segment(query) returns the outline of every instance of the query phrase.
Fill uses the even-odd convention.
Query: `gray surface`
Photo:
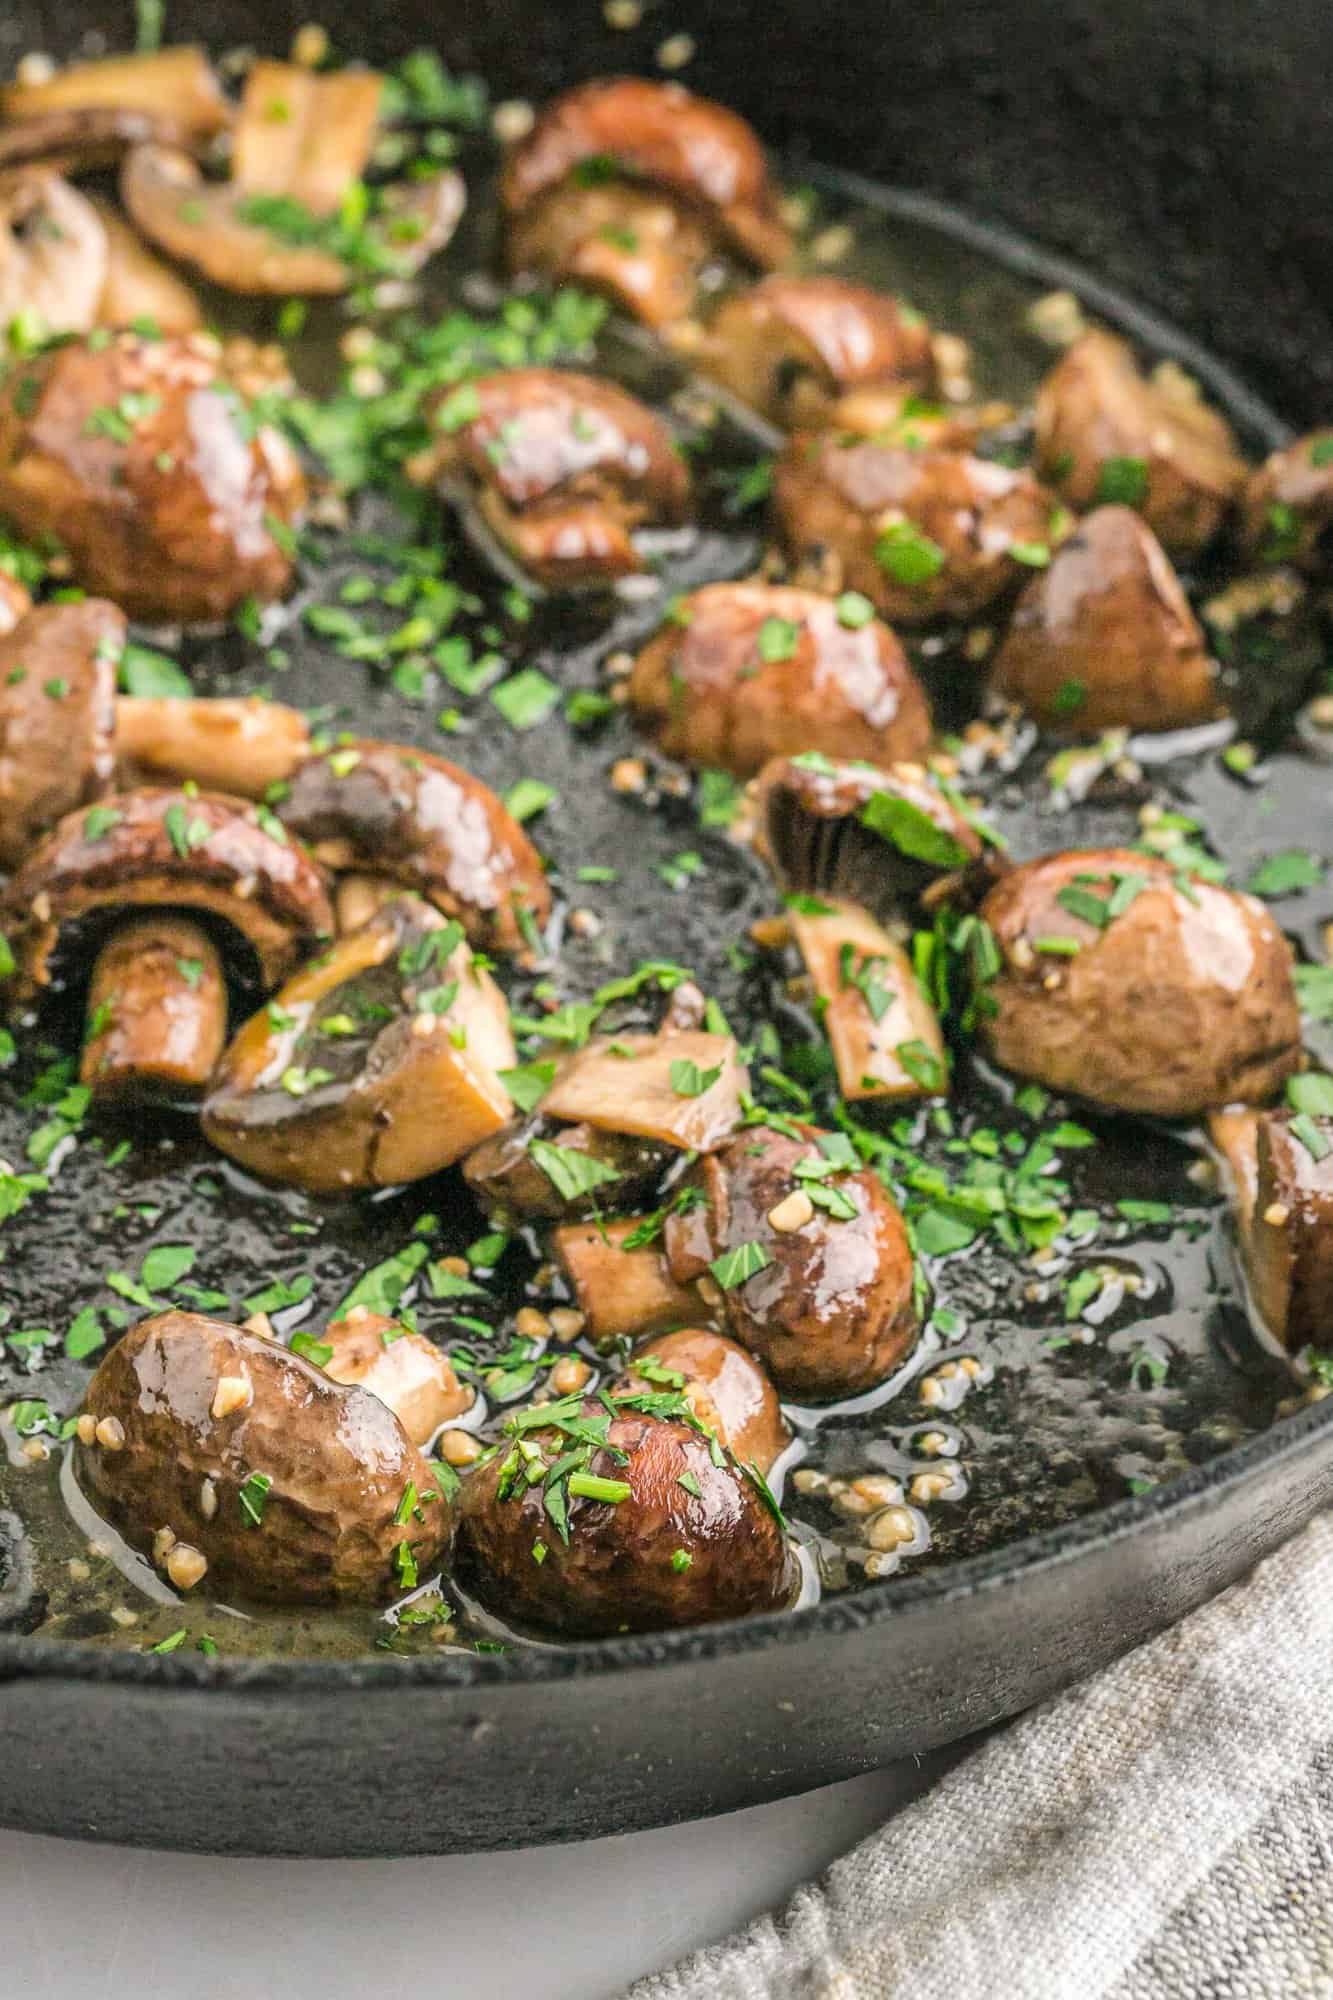
[[[683,1827],[556,1848],[433,1860],[330,1862],[219,1860],[120,1849],[0,1832],[0,1934],[5,1938],[3,1991],[30,2000],[165,2000],[196,1993],[210,2000],[361,1999],[368,1993],[490,1991],[537,2000],[614,2000],[626,1983],[729,1931],[785,1897],[924,1789],[959,1753],[945,1752],[786,1801]]]

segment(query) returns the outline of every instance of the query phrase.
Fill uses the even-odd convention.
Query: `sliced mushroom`
[[[475,1390],[460,1384],[449,1357],[423,1336],[390,1317],[355,1306],[346,1316],[330,1325],[321,1344],[333,1351],[319,1362],[333,1381],[362,1386],[389,1406],[412,1444],[424,1447],[439,1429],[473,1407]]]
[[[521,914],[543,924],[550,911],[550,891],[536,850],[500,801],[479,779],[431,753],[361,739],[308,758],[295,771],[280,810],[284,823],[333,869],[358,871],[395,881],[427,897],[449,916],[459,918],[474,943],[512,953],[525,947]]]
[[[0,866],[11,870],[23,862],[37,839],[66,814],[99,798],[110,788],[114,766],[112,747],[116,668],[127,630],[124,616],[114,604],[96,599],[31,608],[0,642]]]
[[[0,388],[0,510],[21,521],[29,537],[52,536],[64,545],[79,583],[113,598],[132,617],[150,620],[219,620],[250,595],[266,601],[281,595],[290,581],[291,561],[273,534],[298,518],[305,487],[294,453],[268,426],[252,427],[238,394],[220,372],[216,345],[199,337],[160,341],[125,335],[112,343],[61,345],[13,368]]]
[[[94,197],[93,206],[105,232],[107,244],[107,273],[95,315],[98,325],[117,330],[148,324],[167,337],[183,336],[204,328],[203,308],[192,289],[144,244],[141,238],[109,201]]]
[[[79,1077],[99,1102],[150,1097],[193,1098],[203,1093],[227,1039],[227,991],[219,952],[203,926],[169,911],[122,921],[97,956],[88,989],[86,1034]]]
[[[1215,665],[1174,570],[1148,525],[1132,509],[1102,506],[1087,517],[1025,589],[993,665],[990,686],[1046,726],[1075,735],[1097,735],[1112,727],[1153,730],[1187,727],[1221,714]]]
[[[1241,538],[1244,551],[1251,559],[1284,563],[1315,575],[1326,574],[1333,565],[1333,428],[1324,427],[1271,454],[1248,479],[1241,501]]]
[[[66,67],[42,82],[13,84],[0,91],[0,111],[7,120],[22,121],[55,113],[134,112],[168,120],[171,126],[202,140],[223,130],[231,120],[231,108],[202,47],[180,46],[147,53],[110,57]]]
[[[1056,853],[1014,869],[993,888],[980,909],[1001,957],[1001,969],[987,985],[979,1032],[993,1059],[1013,1073],[1111,1108],[1172,1118],[1188,1117],[1232,1103],[1264,1103],[1301,1061],[1301,1028],[1289,947],[1267,910],[1254,898],[1184,875],[1161,859],[1125,849]]]
[[[0,175],[0,326],[34,320],[44,336],[84,332],[93,326],[107,275],[109,259],[106,231],[89,201],[48,168],[31,167]]]
[[[1166,363],[1149,378],[1140,373],[1128,343],[1097,329],[1078,338],[1043,381],[1036,402],[1036,434],[1039,468],[1070,504],[1081,510],[1102,503],[1132,500],[1169,554],[1182,557],[1195,554],[1213,539],[1247,471],[1227,421],[1203,401],[1196,386],[1175,366]]]
[[[1256,1197],[1242,1240],[1254,1305],[1270,1334],[1293,1355],[1308,1347],[1324,1353],[1333,1347],[1333,1117],[1284,1112],[1267,1112],[1256,1121]]]
[[[841,393],[873,386],[896,385],[899,390],[929,390],[935,378],[930,332],[923,319],[890,295],[827,274],[802,278],[774,274],[726,301],[712,324],[703,351],[704,368],[746,403],[783,429],[813,426],[828,420]]]
[[[286,984],[269,1004],[240,1029],[225,1054],[203,1108],[203,1129],[210,1142],[254,1173],[322,1194],[399,1184],[424,1177],[453,1163],[504,1123],[511,1103],[498,1074],[515,1062],[504,996],[464,943],[461,928],[415,897],[403,896],[388,904],[366,928],[340,941]]]
[[[680,600],[665,626],[638,656],[630,684],[630,701],[640,725],[666,755],[749,777],[772,757],[814,749],[834,757],[862,757],[882,763],[923,755],[930,741],[931,723],[927,698],[894,634],[878,620],[862,618],[813,591],[759,583],[722,583],[705,587]]]
[[[654,412],[614,384],[588,375],[540,368],[509,370],[435,396],[426,412],[439,441],[409,468],[421,484],[437,482],[468,516],[473,512],[538,582],[552,589],[611,581],[646,568],[633,531],[646,525],[675,525],[685,518],[689,497],[689,475],[669,433]]]
[[[544,1115],[573,1123],[584,1122],[596,1129],[635,1136],[685,1152],[709,1152],[736,1128],[749,1079],[731,1035],[702,1032],[627,1034],[592,1040],[561,1065],[541,1104]]]
[[[910,955],[903,945],[855,903],[820,898],[816,909],[795,908],[788,914],[791,931],[822,1006],[819,1016],[833,1052],[842,1096],[850,1101],[878,1098],[900,1099],[947,1094],[949,1070],[943,1034],[937,1016],[919,986]]]
[[[919,624],[943,616],[968,619],[988,607],[1050,558],[1054,501],[1029,470],[1007,467],[962,451],[823,435],[795,438],[774,468],[774,508],[783,541],[802,575],[817,580],[823,589],[858,591],[895,624]]]
[[[115,703],[115,756],[122,769],[147,781],[171,779],[260,800],[285,781],[309,753],[309,728],[300,712],[282,704],[251,697],[184,698],[120,696]]]
[[[287,197],[317,216],[337,211],[352,184],[360,180],[375,148],[384,82],[382,75],[362,68],[320,73],[301,66],[261,58],[250,66],[234,132],[231,165],[233,181],[249,193]]]
[[[638,1350],[611,1391],[613,1397],[674,1389],[680,1391],[695,1416],[737,1460],[766,1474],[792,1441],[775,1389],[757,1361],[743,1346],[708,1328],[688,1328],[658,1336]]]
[[[322,870],[295,844],[262,822],[256,810],[221,795],[166,789],[145,789],[107,796],[94,807],[65,814],[12,877],[0,902],[0,928],[7,932],[16,958],[16,997],[24,1000],[52,982],[52,959],[64,928],[98,914],[148,907],[173,907],[201,912],[250,949],[264,986],[275,986],[309,949],[332,932],[332,914]]]

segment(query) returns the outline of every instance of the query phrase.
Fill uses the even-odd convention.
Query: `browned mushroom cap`
[[[210,1589],[279,1605],[382,1601],[403,1587],[399,1545],[408,1544],[423,1569],[448,1548],[452,1515],[428,1464],[385,1403],[363,1387],[341,1385],[275,1341],[199,1315],[169,1311],[139,1323],[110,1350],[90,1380],[84,1408],[95,1424],[94,1441],[79,1450],[79,1476],[95,1505],[141,1551],[161,1549],[161,1533],[205,1558]]]
[[[114,765],[112,747],[116,667],[126,634],[126,621],[116,606],[98,598],[31,609],[0,642],[0,867],[13,868],[22,862],[38,838],[67,813],[100,797],[110,786]]]
[[[9,571],[0,566],[0,637],[7,635],[32,608],[32,600],[25,586]]]
[[[309,752],[309,727],[300,712],[282,704],[251,697],[184,698],[120,696],[115,707],[115,756],[122,769],[148,780],[173,779],[260,800],[286,779]]]
[[[507,246],[510,266],[516,274],[542,275],[552,282],[571,281],[605,295],[636,318],[666,332],[688,320],[696,302],[700,271],[709,259],[714,237],[702,216],[687,211],[668,194],[623,182],[583,186],[571,181],[511,220]]]
[[[1316,575],[1326,572],[1333,563],[1333,428],[1323,428],[1270,455],[1246,482],[1241,505],[1241,535],[1244,552],[1253,559],[1287,563]]]
[[[888,619],[906,625],[942,616],[969,617],[987,607],[1049,557],[1054,501],[1028,470],[1010,468],[963,452],[824,436],[795,438],[774,468],[774,506],[782,537],[793,559],[830,590],[849,589],[863,594]]]
[[[660,1629],[778,1609],[793,1595],[796,1572],[784,1532],[756,1478],[724,1456],[718,1465],[709,1436],[684,1418],[665,1418],[631,1406],[613,1418],[595,1398],[586,1400],[578,1417],[542,1421],[536,1410],[511,1420],[496,1456],[468,1479],[460,1500],[460,1551],[483,1594],[523,1622],[572,1635]],[[585,1465],[549,1479],[549,1470],[568,1458],[573,1437],[594,1439]]]
[[[107,273],[96,312],[97,325],[117,330],[148,324],[165,336],[183,336],[204,328],[203,308],[191,288],[149,249],[110,201],[94,197],[92,203],[107,238]]]
[[[63,928],[93,914],[145,906],[186,908],[209,915],[251,948],[264,984],[273,987],[314,944],[332,932],[332,914],[322,870],[295,844],[271,828],[268,816],[221,795],[166,789],[147,789],[111,795],[94,807],[65,814],[10,880],[0,907],[0,927],[8,933],[17,961],[17,997],[24,999],[51,982],[51,959]]]
[[[749,777],[771,757],[808,751],[885,763],[923,755],[930,741],[931,721],[927,698],[894,634],[876,619],[851,621],[832,601],[813,591],[758,583],[710,584],[679,601],[667,624],[638,656],[630,684],[630,699],[640,725],[667,755]]]
[[[1178,728],[1205,721],[1223,712],[1205,639],[1175,574],[1152,530],[1131,509],[1112,505],[1089,514],[1023,592],[993,666],[990,686],[1050,728],[1092,736],[1112,727],[1148,730]]]
[[[203,1109],[203,1129],[210,1142],[255,1173],[323,1194],[405,1183],[447,1167],[505,1122],[510,1101],[497,1073],[515,1063],[504,996],[464,943],[461,926],[447,921],[430,905],[405,895],[388,904],[366,928],[340,941],[281,988],[274,999],[239,1030],[222,1059]]]
[[[68,66],[42,82],[10,85],[0,92],[0,111],[6,119],[18,123],[54,114],[136,113],[167,121],[170,128],[202,139],[220,132],[230,121],[232,110],[202,47],[180,46],[152,52],[107,58]]]
[[[425,895],[449,916],[459,918],[473,943],[505,951],[520,951],[525,943],[519,914],[525,910],[541,925],[550,911],[550,892],[537,852],[501,802],[476,776],[426,752],[362,739],[307,759],[296,771],[281,809],[283,821],[335,870],[352,869],[388,878]]]
[[[510,216],[517,216],[572,178],[630,178],[668,190],[710,217],[736,248],[761,267],[780,264],[790,252],[790,236],[780,217],[763,150],[751,128],[732,111],[672,84],[627,77],[590,82],[549,103],[510,155],[502,178],[501,199]]]
[[[33,167],[0,174],[0,325],[7,327],[27,314],[49,335],[87,332],[95,321],[109,265],[107,234],[92,204],[49,168]]]
[[[1301,1030],[1289,947],[1267,910],[1254,898],[1180,875],[1167,862],[1128,850],[1106,849],[1053,854],[1013,870],[993,888],[980,909],[1003,959],[1001,971],[985,989],[991,1002],[979,1030],[994,1059],[1012,1072],[1112,1109],[1184,1118],[1232,1102],[1263,1103],[1300,1063]]]
[[[611,579],[646,567],[630,531],[646,524],[676,524],[684,518],[689,500],[689,475],[670,435],[655,413],[615,384],[586,375],[541,368],[509,370],[435,396],[427,416],[439,439],[433,448],[410,465],[411,475],[423,484],[439,480],[446,495],[478,510],[483,522],[541,583],[553,588]]]
[[[89,984],[86,1034],[79,1078],[99,1101],[150,1097],[187,1098],[201,1095],[223,1050],[227,1024],[227,991],[219,952],[203,927],[169,911],[123,921],[113,932],[96,959]]]
[[[1041,384],[1036,405],[1038,467],[1077,509],[1131,497],[1171,555],[1194,554],[1212,539],[1246,474],[1232,432],[1222,416],[1203,402],[1194,384],[1169,365],[1144,378],[1126,341],[1101,331],[1090,331],[1073,344]]]
[[[1333,1117],[1268,1112],[1257,1119],[1256,1192],[1250,1219],[1242,1227],[1242,1241],[1254,1305],[1270,1334],[1293,1354],[1308,1346],[1324,1352],[1333,1346]]]
[[[519,1220],[563,1220],[599,1213],[610,1198],[618,1205],[646,1198],[674,1155],[670,1148],[622,1134],[597,1130],[585,1123],[561,1124],[538,1111],[510,1122],[471,1152],[462,1166],[465,1180],[494,1223],[507,1226]],[[560,1182],[541,1165],[548,1147],[568,1157],[569,1173]],[[595,1184],[585,1188],[590,1162],[596,1177]],[[559,1177],[561,1161],[555,1160],[555,1175]]]
[[[0,509],[22,523],[28,536],[52,535],[64,546],[78,581],[115,599],[132,618],[196,621],[223,618],[249,595],[265,600],[280,596],[290,580],[291,560],[274,538],[273,523],[292,523],[303,503],[304,485],[296,458],[274,430],[250,427],[238,394],[221,375],[215,344],[199,339],[154,341],[126,335],[106,345],[66,344],[16,366],[0,388]]]
[[[712,324],[704,351],[706,371],[773,422],[789,429],[826,420],[832,400],[845,391],[887,383],[923,391],[933,384],[935,366],[926,322],[890,295],[831,276],[792,277],[774,274],[726,301]]]
[[[320,240],[317,217],[289,213],[286,197],[258,194],[236,182],[208,182],[190,156],[159,145],[137,146],[125,159],[120,180],[121,197],[134,222],[154,243],[226,290],[255,295],[339,294],[355,281],[357,266]],[[375,191],[376,211],[365,226],[366,245],[382,274],[411,275],[450,240],[466,204],[462,177],[449,169],[422,180]]]
[[[231,167],[233,180],[251,194],[284,196],[319,216],[338,209],[350,186],[361,178],[374,150],[384,84],[383,76],[371,70],[348,69],[322,74],[298,65],[263,59],[250,66],[233,136]]]
[[[696,1417],[734,1457],[766,1474],[792,1440],[774,1388],[757,1361],[744,1347],[708,1328],[689,1328],[658,1336],[637,1351],[611,1392],[613,1397],[672,1387],[680,1391]]]
[[[353,1307],[346,1317],[330,1324],[321,1346],[331,1350],[319,1363],[334,1381],[362,1386],[390,1407],[411,1443],[424,1447],[441,1427],[467,1411],[475,1401],[475,1390],[460,1384],[449,1357],[423,1336],[395,1320],[362,1307]]]

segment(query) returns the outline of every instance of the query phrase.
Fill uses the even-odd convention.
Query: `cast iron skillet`
[[[1333,1494],[1333,1403],[1325,1402],[1167,1486],[999,1552],[786,1618],[498,1657],[236,1665],[0,1639],[0,1822],[34,1830],[169,1847],[317,1855],[443,1852],[630,1830],[781,1796],[962,1735],[1052,1693],[1202,1602],[1303,1523]],[[638,35],[610,35],[594,5],[554,7],[492,0],[473,22],[383,0],[309,8],[309,0],[170,0],[170,38],[282,46],[308,11],[373,61],[431,40],[455,66],[484,70],[500,92],[537,98],[585,75],[650,64],[653,45],[671,30],[693,31],[700,47],[689,82],[736,105],[772,140],[867,174],[945,194],[1082,260],[1193,332],[1301,427],[1333,404],[1333,213],[1301,193],[1333,185],[1333,130],[1322,113],[1332,32],[1320,0],[1300,0],[1260,19],[1247,0],[1043,0],[979,11],[921,0],[906,9],[824,4],[816,15],[724,0],[652,10]],[[23,0],[0,21],[0,67],[30,47],[67,51],[91,15]],[[99,22],[110,46],[131,40],[130,7],[110,5]]]

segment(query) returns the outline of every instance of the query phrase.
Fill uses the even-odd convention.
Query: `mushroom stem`
[[[71,65],[41,83],[11,85],[0,93],[0,111],[6,120],[20,121],[56,112],[110,111],[156,114],[197,138],[211,137],[230,122],[231,108],[205,53],[199,46],[188,45]]]
[[[241,797],[262,798],[274,784],[285,781],[309,750],[308,727],[302,714],[287,706],[254,698],[178,699],[121,696],[116,703],[115,753],[119,762],[132,765],[147,777],[189,781]]]
[[[226,1032],[228,998],[218,953],[206,932],[188,918],[169,914],[134,917],[122,923],[103,947],[94,965],[88,996],[88,1028],[81,1061],[81,1081],[102,1101],[158,1095],[180,1096],[201,1094],[221,1053]]]
[[[632,1337],[695,1323],[701,1318],[701,1302],[694,1287],[675,1284],[657,1242],[629,1250],[624,1244],[645,1218],[628,1218],[605,1224],[594,1222],[565,1225],[553,1234],[554,1252],[574,1288],[578,1308],[586,1316],[587,1332],[595,1342],[621,1335]]]
[[[843,1098],[853,1101],[875,1098],[907,1099],[948,1094],[948,1063],[940,1022],[921,990],[906,949],[854,902],[821,897],[819,912],[789,911],[790,928],[819,997],[824,1001],[823,1024],[833,1052]]]
[[[402,886],[386,878],[368,874],[352,873],[341,877],[335,886],[334,903],[338,934],[343,937],[360,930],[376,916],[386,903],[403,894]]]
[[[318,215],[337,210],[350,185],[360,179],[374,150],[384,78],[371,70],[349,70],[322,75],[296,65],[261,59],[251,66],[234,134],[232,177],[250,193],[286,196]]]

